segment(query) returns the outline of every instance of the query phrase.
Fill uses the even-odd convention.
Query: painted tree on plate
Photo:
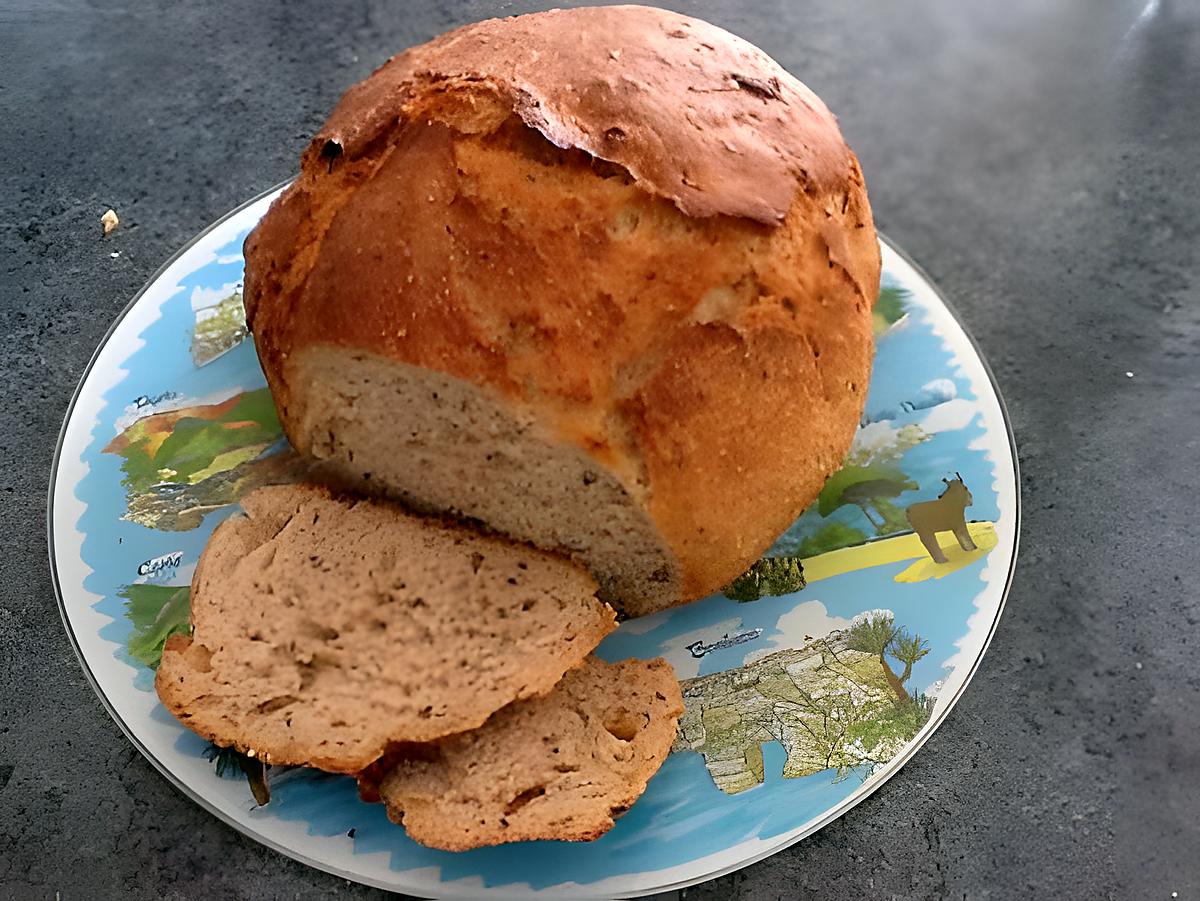
[[[206,365],[241,343],[248,335],[241,289],[234,291],[216,304],[196,310],[196,317],[191,346],[191,354],[194,364],[198,367]]]
[[[906,316],[905,301],[910,297],[910,292],[903,288],[886,284],[881,286],[877,300],[873,310],[873,330],[877,337],[884,335],[888,330]]]
[[[753,602],[765,596],[779,596],[793,593],[802,589],[807,585],[799,557],[791,556],[761,558],[745,573],[726,586],[723,590],[725,596],[740,603]]]
[[[919,486],[895,465],[874,463],[866,466],[846,466],[832,476],[822,490],[818,498],[818,511],[824,519],[844,505],[852,505],[860,509],[877,534],[881,536],[908,528],[903,511],[892,500],[906,491],[916,490]]]
[[[810,558],[834,550],[864,543],[868,537],[867,533],[846,523],[836,520],[825,524],[805,536],[798,545],[798,553],[801,558]]]
[[[865,542],[869,537],[881,537],[909,530],[902,505],[896,501],[903,492],[918,490],[919,485],[903,469],[900,462],[907,451],[929,440],[931,436],[914,422],[894,429],[887,423],[872,423],[859,430],[842,467],[829,478],[819,495],[816,503],[801,519],[792,535],[785,536],[775,550],[805,558]],[[854,523],[859,519],[834,518],[848,507],[859,511],[872,531],[870,535]]]
[[[126,642],[126,648],[131,658],[155,670],[160,661],[164,644],[173,634],[189,634],[190,586],[169,586],[149,584],[130,584],[120,589],[117,594],[125,600],[125,612],[133,628]]]
[[[911,634],[906,630],[895,625],[894,619],[889,613],[879,612],[863,616],[855,621],[848,632],[846,642],[848,648],[876,656],[884,676],[894,695],[897,705],[906,705],[914,700],[904,686],[911,675],[913,666],[929,652],[929,644],[919,635]],[[887,661],[889,656],[904,665],[901,674],[897,675]]]

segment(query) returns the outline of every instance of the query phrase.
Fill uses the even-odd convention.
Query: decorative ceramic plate
[[[353,779],[297,769],[271,773],[271,803],[257,807],[239,770],[167,714],[153,691],[153,670],[167,635],[187,629],[189,578],[209,534],[252,487],[295,478],[295,458],[284,440],[242,317],[242,241],[275,196],[272,191],[217,222],[161,270],[122,314],[91,361],[64,424],[52,478],[49,518],[51,554],[63,619],[98,694],[134,744],[180,790],[232,826],[298,860],[362,883],[424,896],[610,898],[656,892],[691,884],[749,864],[793,843],[846,812],[897,771],[944,719],[977,667],[997,623],[1013,566],[1018,530],[1017,467],[1005,414],[987,368],[967,335],[926,278],[889,245],[883,244],[883,287],[876,309],[877,355],[864,419],[844,467],[756,567],[717,596],[622,625],[598,650],[605,659],[666,656],[682,681],[687,708],[673,752],[641,798],[607,835],[592,843],[530,842],[455,854],[422,848],[386,819],[384,808],[359,801]]]

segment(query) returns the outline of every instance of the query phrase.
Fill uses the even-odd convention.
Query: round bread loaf
[[[538,546],[566,550],[591,568],[606,599],[636,616],[708,594],[743,572],[815,497],[848,448],[864,403],[872,354],[871,313],[878,288],[880,256],[862,175],[830,112],[815,95],[757,48],[710,24],[660,9],[624,6],[561,10],[469,25],[398,55],[347,93],[303,156],[301,173],[247,239],[245,299],[248,321],[286,432],[295,447],[368,490],[386,491],[422,508],[457,512]]]

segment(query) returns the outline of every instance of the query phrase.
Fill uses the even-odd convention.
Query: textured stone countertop
[[[744,871],[681,893],[689,899],[860,898],[1196,898],[1200,891],[1200,552],[1200,4],[1181,0],[1013,0],[1009,2],[748,0],[671,4],[724,25],[766,48],[828,101],[862,160],[879,226],[928,271],[957,307],[995,369],[1012,417],[1022,467],[1023,549],[1008,606],[990,651],[965,697],[919,755],[867,801],[815,836]],[[160,264],[214,218],[293,173],[299,151],[340,93],[394,51],[466,20],[534,8],[515,2],[367,0],[239,3],[94,0],[0,0],[0,372],[5,400],[0,440],[0,897],[17,899],[364,898],[382,895],[287,860],[235,832],[177,793],[131,746],[94,697],[62,629],[52,589],[44,538],[46,491],[55,439],[74,386],[109,323]],[[101,243],[98,218],[113,206],[123,226]]]

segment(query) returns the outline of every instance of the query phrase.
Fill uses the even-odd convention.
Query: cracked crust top
[[[775,225],[786,217],[799,190],[811,189],[821,193],[840,190],[853,167],[853,156],[841,138],[834,116],[813,92],[755,46],[705,21],[658,8],[630,5],[559,10],[470,24],[396,56],[345,95],[313,143],[308,156],[342,152],[356,158],[391,129],[420,95],[476,87],[499,93],[522,120],[560,148],[576,148],[626,168],[638,182],[692,216],[731,215]]]

